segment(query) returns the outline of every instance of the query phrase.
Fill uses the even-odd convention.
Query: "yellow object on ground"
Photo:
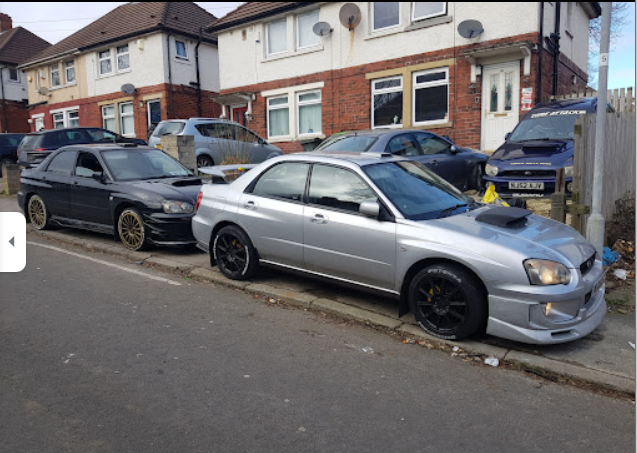
[[[501,206],[509,207],[510,205],[502,200],[499,195],[495,190],[495,185],[490,185],[486,190],[482,202],[488,204],[493,204]]]

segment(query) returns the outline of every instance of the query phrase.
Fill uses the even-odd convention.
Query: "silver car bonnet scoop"
[[[481,222],[505,228],[518,228],[524,226],[526,223],[526,219],[532,212],[526,209],[514,207],[495,207],[478,214],[475,218],[475,220]]]

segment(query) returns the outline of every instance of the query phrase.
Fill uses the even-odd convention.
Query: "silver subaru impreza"
[[[329,153],[286,154],[264,162],[229,184],[207,184],[202,187],[192,225],[199,247],[211,254],[211,265],[216,265],[227,278],[239,280],[248,279],[257,271],[260,263],[274,265],[373,289],[399,298],[399,316],[411,311],[422,328],[430,334],[447,339],[462,339],[480,331],[502,338],[537,344],[562,343],[586,336],[600,324],[606,313],[604,274],[602,263],[593,246],[569,226],[535,215],[525,209],[484,205],[476,202],[418,163],[408,159],[381,154]]]

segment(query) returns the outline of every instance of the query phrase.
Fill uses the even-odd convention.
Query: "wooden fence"
[[[636,112],[635,103],[635,98],[633,92],[633,87],[625,88],[608,90],[607,95],[608,104],[612,105],[615,110],[621,113],[627,113]],[[585,92],[581,92],[558,96],[553,97],[553,99],[565,99],[587,97],[597,97],[597,91],[590,89]]]
[[[607,222],[615,212],[615,202],[631,192],[634,197],[637,187],[636,134],[636,113],[624,113],[622,114],[607,114],[604,151],[604,183],[602,199],[602,212]],[[575,144],[573,194],[573,202],[577,205],[591,206],[592,200],[595,144],[596,114],[583,115],[577,120],[575,128]],[[573,227],[585,235],[588,215],[576,209],[571,217]]]

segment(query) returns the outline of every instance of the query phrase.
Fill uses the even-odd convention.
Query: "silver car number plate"
[[[509,182],[509,189],[518,189],[539,190],[544,190],[544,183],[542,182]]]

